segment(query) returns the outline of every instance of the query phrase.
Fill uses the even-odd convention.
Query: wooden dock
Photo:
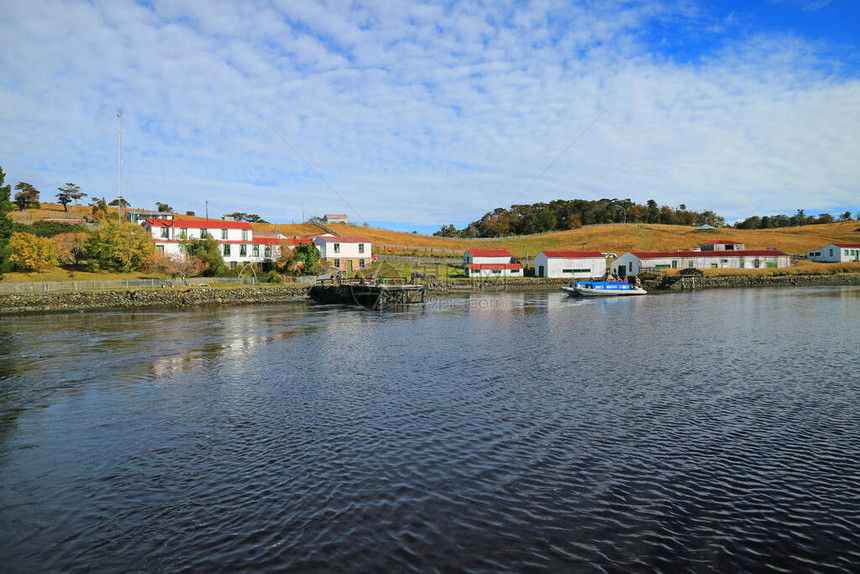
[[[327,282],[314,285],[309,292],[309,296],[314,300],[321,303],[333,303],[353,305],[359,305],[368,309],[381,310],[402,306],[425,303],[426,289],[425,285],[393,281],[367,281],[357,280],[348,282],[336,283]]]

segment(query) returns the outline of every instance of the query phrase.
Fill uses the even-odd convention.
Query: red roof
[[[834,243],[835,246],[843,248],[860,248],[860,243]]]
[[[148,219],[145,221],[153,227],[169,227],[184,228],[207,229],[213,228],[222,229],[245,229],[252,230],[251,224],[247,222],[212,220],[175,220],[153,219]]]
[[[474,257],[511,257],[511,254],[507,250],[501,249],[471,249],[466,252]]]
[[[325,242],[350,243],[370,243],[367,239],[359,237],[333,236],[328,236],[323,235],[315,237]]]
[[[703,245],[739,245],[743,243],[731,241],[726,240],[717,240],[709,242],[702,244]]]
[[[499,263],[493,264],[488,263],[482,264],[470,263],[465,266],[469,269],[477,270],[484,269],[522,269],[523,265],[519,264],[510,263],[504,264]]]
[[[691,258],[695,257],[714,258],[718,258],[744,256],[788,256],[787,254],[774,250],[739,250],[735,251],[675,251],[653,252],[629,252],[640,259],[675,258]]]
[[[582,258],[596,258],[605,259],[604,255],[600,252],[594,251],[551,251],[545,250],[541,252],[547,257],[552,258],[579,259]]]

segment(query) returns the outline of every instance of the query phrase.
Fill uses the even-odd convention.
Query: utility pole
[[[120,107],[117,114],[118,120],[118,219],[122,220],[122,110]]]

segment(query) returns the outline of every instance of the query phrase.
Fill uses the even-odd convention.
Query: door
[[[626,265],[619,265],[618,268],[618,277],[620,278],[624,278],[627,276],[627,272]]]
[[[538,267],[538,271],[537,276],[540,277],[544,277],[544,267],[545,266],[541,265]]]
[[[347,272],[350,273],[353,271],[353,262],[352,260],[348,260],[347,263]]]

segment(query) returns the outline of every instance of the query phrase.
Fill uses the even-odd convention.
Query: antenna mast
[[[118,161],[118,219],[122,220],[122,144],[122,110],[120,107],[117,114],[118,120],[118,140],[119,144]]]

